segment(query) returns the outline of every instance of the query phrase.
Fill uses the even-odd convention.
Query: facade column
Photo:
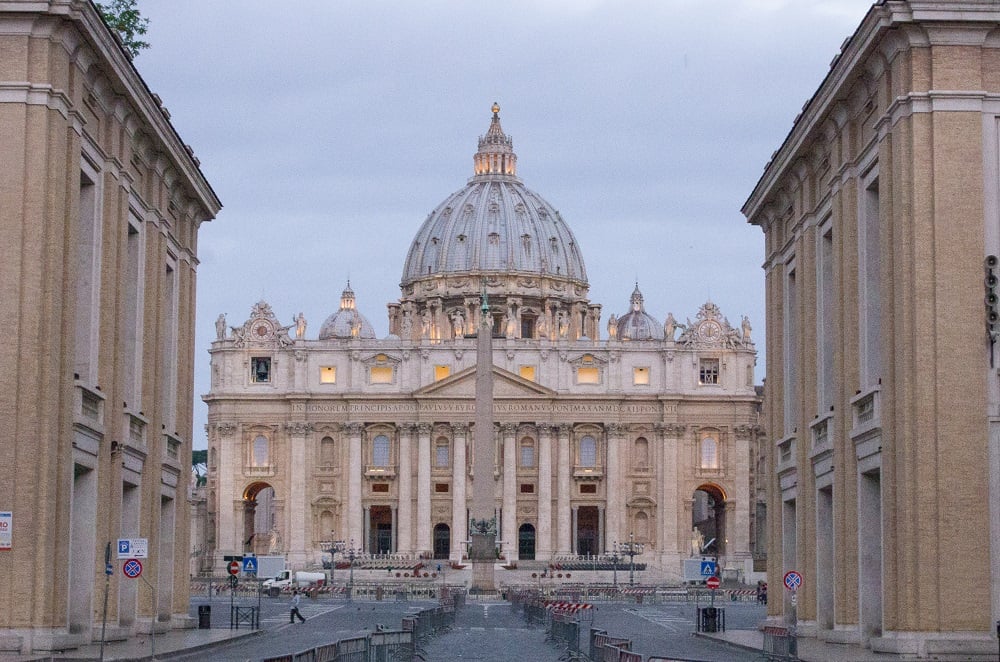
[[[552,556],[552,449],[551,439],[552,433],[552,426],[546,423],[537,423],[539,441],[538,464],[538,525],[536,529],[536,559],[543,560],[549,560]]]
[[[370,548],[371,534],[371,529],[370,506],[366,505],[363,509],[363,541],[360,547],[363,553],[374,553],[374,550]]]
[[[733,431],[732,453],[725,455],[727,463],[726,472],[736,486],[735,494],[748,494],[748,499],[735,502],[727,501],[726,505],[725,534],[726,556],[739,562],[752,557],[749,538],[751,510],[755,501],[750,491],[750,443],[752,431],[751,426],[739,425]]]
[[[461,423],[452,426],[453,436],[452,496],[452,543],[450,553],[450,560],[460,563],[464,550],[464,541],[468,539],[468,523],[466,499],[467,473],[466,447],[469,428],[469,424]]]
[[[310,511],[307,495],[307,486],[306,469],[311,465],[306,458],[307,434],[312,431],[312,424],[300,422],[290,422],[285,424],[285,430],[288,435],[289,449],[289,492],[287,496],[287,519],[281,523],[287,526],[287,530],[280,532],[286,541],[287,560],[295,566],[306,563],[313,545],[311,538],[311,519],[306,516]]]
[[[558,447],[558,471],[557,518],[557,553],[566,555],[571,553],[570,476],[573,468],[570,451],[570,436],[571,426],[567,424],[560,424],[557,431]]]
[[[674,424],[663,424],[655,427],[658,445],[662,446],[661,458],[657,473],[660,477],[660,486],[659,507],[662,514],[659,530],[659,547],[661,554],[661,564],[665,571],[681,574],[680,560],[690,553],[690,532],[691,528],[690,509],[687,510],[688,518],[682,519],[680,495],[678,491],[684,482],[679,474],[678,455],[679,440],[686,426]]]
[[[348,503],[347,512],[348,530],[347,534],[349,540],[354,542],[356,549],[363,548],[362,502],[361,491],[363,469],[362,462],[362,423],[352,422],[345,426],[348,437],[349,452],[348,463]]]
[[[606,534],[605,530],[606,514],[606,510],[604,506],[598,506],[598,536],[597,547],[598,553],[607,548],[606,545]]]
[[[415,425],[411,423],[406,423],[399,426],[399,472],[398,477],[397,552],[405,554],[413,552],[412,515],[413,496],[412,491],[412,452],[411,448],[412,436],[415,430]]]
[[[242,458],[240,441],[231,439],[237,427],[231,423],[219,423],[215,425],[217,435],[216,440],[219,467],[217,472],[218,488],[218,499],[215,554],[221,563],[221,555],[234,555],[243,553],[243,519],[235,507],[237,500],[241,500],[242,495],[236,493],[235,476],[242,475]],[[226,507],[229,502],[234,503],[233,507]]]
[[[503,495],[502,500],[503,514],[502,539],[506,546],[506,558],[508,562],[518,559],[517,538],[517,492],[516,437],[517,425],[512,423],[506,423],[501,426],[503,449]]]
[[[417,426],[418,430],[417,479],[417,492],[416,551],[421,554],[431,553],[431,508],[430,497],[431,493],[430,440],[432,426],[426,423],[422,423]]]
[[[398,553],[398,510],[396,506],[391,506],[391,529],[390,552],[393,553]]]
[[[575,554],[578,553],[579,548],[578,533],[579,522],[578,515],[578,506],[572,506],[571,513],[572,513],[571,524],[571,553]]]
[[[619,424],[605,424],[607,439],[606,469],[607,509],[607,542],[613,543],[627,540],[625,529],[627,525],[624,504],[624,486],[621,473],[622,460],[624,456],[624,437],[625,427]]]

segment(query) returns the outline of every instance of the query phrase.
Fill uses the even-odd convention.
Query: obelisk
[[[481,312],[477,335],[477,354],[474,429],[473,495],[469,530],[471,543],[468,555],[472,564],[472,589],[478,592],[495,590],[494,575],[495,551],[497,528],[494,493],[494,427],[493,404],[492,337],[493,327],[484,283],[481,301]]]

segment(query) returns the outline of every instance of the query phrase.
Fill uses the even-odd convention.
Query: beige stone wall
[[[977,3],[980,13],[951,15],[949,3],[924,3],[935,8],[914,20],[908,1],[873,8],[794,127],[744,207],[748,219],[763,228],[767,252],[768,366],[765,401],[767,428],[776,440],[794,437],[797,449],[791,464],[782,464],[771,444],[769,511],[769,581],[780,589],[783,572],[795,568],[806,578],[794,609],[786,595],[769,606],[771,618],[799,623],[800,631],[834,641],[861,641],[880,651],[926,655],[935,651],[988,652],[996,607],[991,599],[1000,553],[991,547],[988,489],[996,482],[987,437],[989,355],[985,334],[983,259],[990,252],[988,203],[1000,185],[983,166],[997,155],[982,129],[998,117],[1000,49],[991,35],[1000,17],[994,4]],[[832,426],[834,564],[832,628],[820,610],[826,596],[818,594],[817,471],[822,449],[812,449],[811,427],[816,419],[817,296],[816,229],[829,216],[832,226],[837,338],[834,359],[836,393]],[[864,315],[864,189],[874,171],[878,179],[880,366],[875,392],[862,381]],[[859,487],[873,468],[881,477],[881,539],[874,541],[882,566],[874,583],[862,558],[871,551],[870,522]],[[792,497],[795,509],[794,558],[783,558],[779,551],[790,532],[775,514]],[[794,259],[799,306],[791,311],[784,304],[788,264]],[[799,395],[792,431],[784,428],[783,404],[788,388]],[[797,381],[786,384],[783,347],[797,347]],[[787,316],[795,315],[799,334],[785,338]],[[876,404],[871,420],[861,410],[873,392]],[[880,615],[865,613],[872,601],[881,601]]]
[[[0,586],[0,650],[25,652],[65,648],[89,642],[100,629],[105,544],[122,536],[123,481],[141,476],[136,528],[125,537],[147,537],[150,549],[145,573],[160,589],[158,629],[181,625],[187,618],[188,509],[186,504],[191,445],[195,245],[196,226],[218,212],[219,204],[204,178],[89,2],[37,3],[14,1],[0,7],[0,161],[5,164],[4,184],[0,188],[0,240],[11,249],[0,267],[0,295],[10,330],[0,358],[11,370],[13,381],[0,397],[0,410],[7,422],[0,443],[8,451],[0,461],[0,509],[13,511],[13,550],[0,552],[0,571],[11,580]],[[91,370],[74,378],[77,352],[79,260],[85,239],[80,230],[82,166],[94,176],[96,251]],[[151,626],[152,600],[148,590],[125,585],[116,561],[108,613],[110,632],[120,637]],[[172,353],[163,349],[167,313],[159,304],[168,253],[175,262],[177,303],[170,321],[177,326]],[[166,532],[175,543],[170,560],[161,558],[161,495],[171,495],[175,505],[174,529]],[[137,280],[126,273],[130,217],[144,243],[144,267]],[[134,399],[127,373],[130,365],[142,368],[141,399]],[[124,293],[133,287],[145,293],[141,309],[131,308]],[[170,365],[177,365],[176,378],[168,384],[157,377]],[[131,435],[130,421],[142,422],[140,439]],[[130,364],[121,353],[126,345],[137,349]],[[87,476],[74,487],[74,467]],[[171,442],[159,431],[169,423]],[[142,337],[127,340],[138,325]],[[120,591],[125,608],[119,615]]]

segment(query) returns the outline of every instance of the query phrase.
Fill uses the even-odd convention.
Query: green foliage
[[[119,35],[126,50],[133,58],[142,50],[149,48],[150,44],[139,38],[147,32],[149,20],[142,17],[136,6],[137,0],[110,0],[106,2],[95,2],[96,7],[109,28]]]
[[[199,464],[207,464],[207,452],[209,451],[202,449],[204,450],[192,450],[192,466],[196,466]]]

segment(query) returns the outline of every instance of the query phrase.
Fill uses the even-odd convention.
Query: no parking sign
[[[124,564],[122,570],[124,575],[129,578],[136,578],[140,576],[142,572],[142,563],[137,559],[128,559]]]
[[[798,590],[801,586],[803,581],[801,574],[793,570],[785,573],[783,581],[786,588],[787,589],[794,592]]]

